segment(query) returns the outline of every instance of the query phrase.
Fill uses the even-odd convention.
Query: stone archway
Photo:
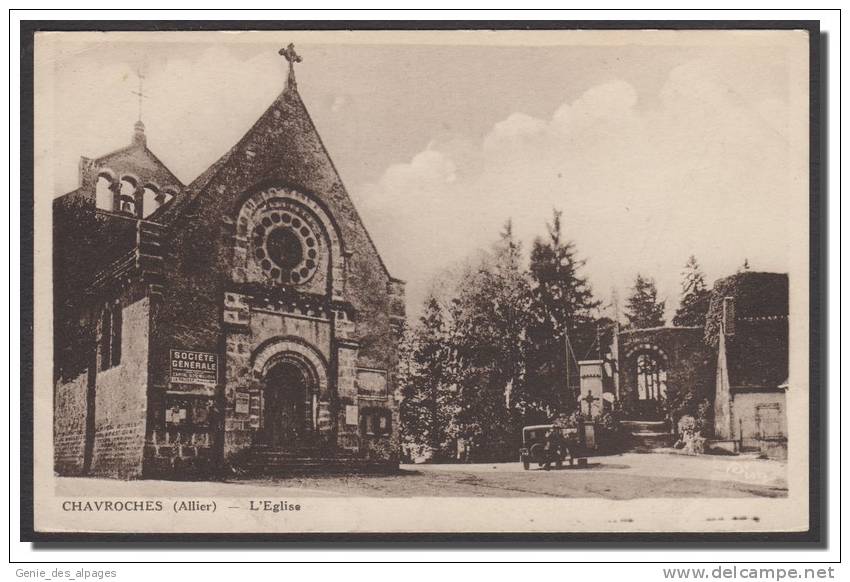
[[[315,375],[301,359],[284,355],[273,360],[267,367],[262,383],[261,402],[262,410],[260,440],[265,443],[277,447],[289,448],[311,443],[316,432],[317,426],[318,395]]]
[[[665,403],[667,399],[668,357],[664,350],[654,343],[641,343],[631,347],[626,353],[626,372],[630,377],[630,383],[634,388],[633,396],[634,406],[634,412],[638,417],[650,420],[660,420],[664,418]]]
[[[314,444],[322,431],[319,420],[327,414],[328,385],[327,364],[324,358],[312,347],[295,338],[278,338],[267,342],[257,350],[253,358],[252,367],[256,382],[260,389],[260,428],[255,434],[255,442],[283,448],[291,448]]]

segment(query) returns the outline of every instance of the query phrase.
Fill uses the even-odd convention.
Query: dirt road
[[[621,499],[695,497],[782,497],[787,495],[786,463],[742,457],[694,457],[664,454],[624,454],[592,459],[588,467],[546,471],[535,468],[525,472],[519,463],[444,465],[403,465],[400,474],[387,476],[334,476],[239,480],[207,482],[119,481],[103,479],[73,478],[58,478],[57,494],[67,496],[106,496],[129,495],[140,496],[187,495],[251,496],[277,494],[306,496],[429,497],[544,497]]]

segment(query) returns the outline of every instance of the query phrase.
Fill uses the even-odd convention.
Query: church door
[[[272,446],[281,447],[293,446],[301,444],[306,435],[308,427],[308,385],[303,373],[297,366],[291,363],[284,362],[274,366],[267,374],[264,393],[264,440]]]

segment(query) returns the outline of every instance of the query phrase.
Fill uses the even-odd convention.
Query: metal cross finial
[[[132,91],[131,93],[138,96],[139,101],[138,106],[138,121],[142,121],[142,107],[143,99],[149,96],[143,92],[143,82],[145,78],[144,74],[140,69],[137,74],[139,81],[139,91]]]
[[[289,69],[287,81],[287,87],[291,88],[295,88],[296,84],[294,72],[294,64],[302,62],[302,57],[296,53],[293,42],[286,47],[279,50],[279,55],[283,56],[289,63]]]

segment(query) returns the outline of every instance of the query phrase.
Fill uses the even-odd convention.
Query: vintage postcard
[[[680,29],[670,25],[644,29],[432,30],[53,31],[34,34],[35,221],[34,528],[36,533],[257,534],[804,532],[810,528],[810,166],[811,44],[818,41],[812,28]]]

